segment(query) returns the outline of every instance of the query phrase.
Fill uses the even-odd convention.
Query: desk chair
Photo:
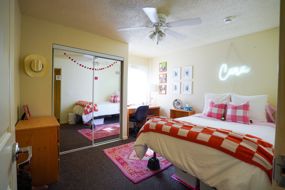
[[[129,121],[134,123],[134,129],[133,127],[134,135],[135,137],[142,126],[145,122],[148,114],[149,107],[148,105],[146,106],[141,106],[137,108],[135,113],[131,116],[130,117]]]

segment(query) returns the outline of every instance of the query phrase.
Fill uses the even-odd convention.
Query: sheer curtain
[[[143,65],[131,65],[133,64],[129,65],[128,76],[128,104],[148,104],[149,102],[149,86],[148,67],[147,67]]]

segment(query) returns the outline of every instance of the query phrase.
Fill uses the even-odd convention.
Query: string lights
[[[106,66],[102,67],[94,68],[96,67],[89,67],[83,64],[78,62],[77,60],[73,58],[65,52],[64,51],[64,55],[70,60],[74,63],[75,63],[79,66],[88,70],[97,71],[99,71],[107,69],[111,67],[115,64],[118,62],[116,61],[115,61],[112,63]]]

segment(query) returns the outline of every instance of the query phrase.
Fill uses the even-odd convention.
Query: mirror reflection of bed
[[[113,59],[98,57],[92,55],[59,49],[54,49],[54,112],[61,125],[60,130],[60,151],[66,151],[92,145],[92,144],[116,138],[119,138],[120,132],[120,74],[121,62]]]

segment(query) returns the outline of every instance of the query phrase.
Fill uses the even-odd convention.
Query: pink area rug
[[[104,153],[112,160],[114,164],[116,164],[126,177],[134,183],[138,183],[166,169],[170,166],[171,166],[171,163],[161,156],[157,154],[157,157],[160,161],[160,167],[161,169],[156,171],[152,171],[147,168],[147,165],[148,159],[152,157],[153,153],[154,152],[150,149],[149,148],[143,159],[141,160],[137,157],[135,152],[133,148],[134,144],[134,142],[126,144],[106,149],[104,149]]]
[[[199,188],[191,186],[191,185],[186,182],[185,182],[181,179],[175,174],[174,174],[170,176],[172,177],[171,178],[180,183],[187,187],[188,189],[195,190],[199,190]]]
[[[93,132],[94,136],[94,140],[100,139],[103,138],[110,136],[116,135],[120,134],[120,124],[118,123],[114,123],[112,124],[100,125],[96,126]],[[92,142],[92,130],[90,129],[81,129],[77,131]]]

